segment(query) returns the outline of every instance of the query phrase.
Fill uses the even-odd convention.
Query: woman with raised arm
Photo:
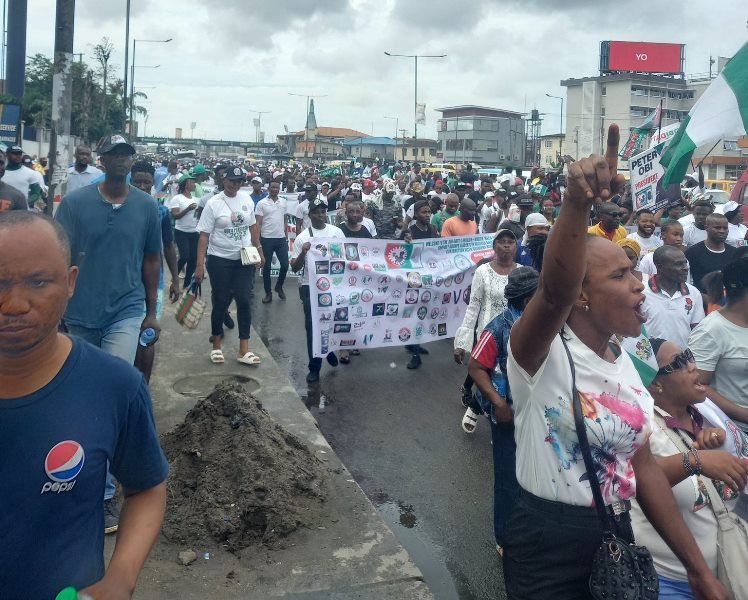
[[[644,317],[641,311],[643,285],[632,273],[624,250],[606,239],[586,236],[591,205],[606,201],[622,186],[624,177],[617,175],[618,125],[610,125],[606,156],[594,155],[570,165],[566,198],[548,240],[539,288],[511,332],[507,370],[513,396],[517,464],[516,472],[521,491],[507,526],[504,545],[504,570],[508,599],[575,600],[589,598],[593,556],[602,542],[603,525],[593,504],[593,494],[575,427],[572,389],[576,385],[595,478],[608,516],[619,537],[633,543],[629,514],[630,500],[635,497],[651,522],[685,567],[697,599],[727,599],[727,593],[711,572],[681,516],[666,477],[652,455],[648,444],[654,405],[627,353],[613,342],[613,335],[639,336]]]

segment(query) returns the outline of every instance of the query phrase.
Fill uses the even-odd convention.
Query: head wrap
[[[537,289],[539,282],[539,273],[531,267],[522,266],[515,269],[509,274],[507,284],[504,290],[504,295],[507,300],[526,296],[532,294]]]
[[[623,238],[615,243],[622,248],[629,248],[634,251],[637,256],[640,256],[641,252],[641,247],[639,243],[632,239],[628,238]]]

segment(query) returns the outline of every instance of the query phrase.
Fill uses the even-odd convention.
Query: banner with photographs
[[[420,240],[409,244],[395,240],[351,239],[316,240],[306,257],[306,269],[309,274],[313,329],[313,347],[315,356],[322,357],[331,351],[415,344],[453,337],[462,322],[469,299],[469,289],[477,263],[493,256],[492,244],[493,234]]]
[[[646,209],[654,212],[668,205],[671,199],[669,195],[662,189],[661,180],[664,173],[664,168],[660,163],[660,158],[665,144],[659,144],[632,157],[629,162],[631,190],[634,212]],[[676,200],[681,195],[678,189]]]

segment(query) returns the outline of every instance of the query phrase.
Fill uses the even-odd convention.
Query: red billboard
[[[685,57],[685,46],[680,44],[616,41],[603,41],[601,45],[601,72],[620,71],[675,74],[682,73]]]

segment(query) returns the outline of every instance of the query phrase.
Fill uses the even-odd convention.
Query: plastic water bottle
[[[154,329],[149,327],[143,330],[140,335],[139,340],[139,344],[144,347],[147,347],[153,344],[156,340],[156,333]]]
[[[66,587],[57,594],[54,600],[92,600],[91,596],[87,594],[79,594],[75,588],[71,587]]]

